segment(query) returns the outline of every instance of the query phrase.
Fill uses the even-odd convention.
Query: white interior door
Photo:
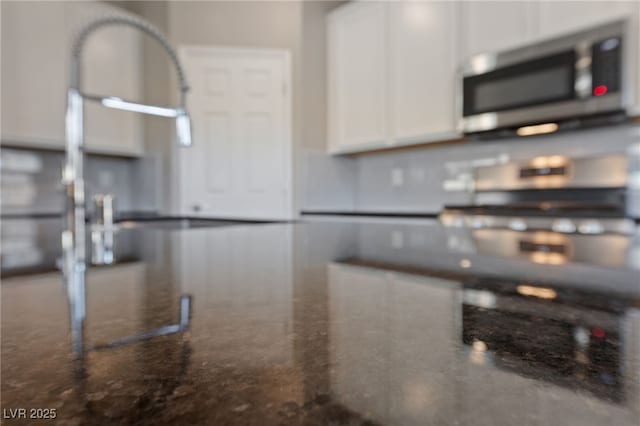
[[[188,96],[188,107],[192,116],[194,144],[191,148],[178,150],[179,162],[179,209],[181,214],[193,216],[260,219],[289,219],[293,217],[291,176],[292,170],[290,108],[290,60],[288,51],[277,49],[243,49],[196,47],[184,47],[180,52],[191,89]]]

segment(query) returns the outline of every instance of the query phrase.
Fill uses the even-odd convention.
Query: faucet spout
[[[73,42],[71,58],[71,68],[70,91],[77,92],[84,100],[97,101],[106,107],[167,117],[176,118],[176,129],[178,144],[182,146],[191,146],[191,122],[186,109],[186,94],[189,90],[184,71],[180,63],[176,52],[167,39],[158,29],[143,19],[129,16],[109,16],[92,21],[81,30]],[[174,108],[146,105],[135,102],[123,100],[117,97],[109,96],[98,96],[86,94],[81,90],[82,75],[81,77],[82,53],[88,37],[97,30],[106,26],[128,26],[140,30],[158,42],[165,50],[175,68],[178,79],[180,93],[179,98],[179,107]],[[67,118],[67,131],[71,127],[78,127],[70,124]],[[73,106],[69,105],[69,109]]]

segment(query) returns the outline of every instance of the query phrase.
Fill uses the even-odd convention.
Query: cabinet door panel
[[[65,144],[65,126],[66,94],[69,82],[71,45],[77,32],[95,17],[126,13],[111,6],[97,2],[2,2],[2,143],[21,144],[27,147],[63,148]],[[83,88],[86,92],[117,96],[138,101],[141,97],[140,82],[141,35],[135,30],[120,26],[101,29],[90,36],[83,52]],[[96,104],[87,103],[85,111],[85,142],[89,152],[101,152],[138,155],[142,153],[142,118],[131,113],[106,109]]]
[[[68,80],[63,61],[65,41],[64,10],[59,3],[37,2],[2,2],[2,141],[14,144],[28,142],[49,147],[64,147],[64,118],[66,85]]]
[[[350,5],[340,10],[330,17],[329,26],[329,91],[331,144],[334,150],[362,145],[383,144],[387,139],[386,110],[386,4],[379,2],[364,2]]]
[[[390,29],[390,79],[392,118],[392,137],[396,143],[418,142],[445,138],[455,133],[455,113],[456,49],[454,31],[456,21],[455,16],[456,4],[452,2],[396,2],[389,5]]]

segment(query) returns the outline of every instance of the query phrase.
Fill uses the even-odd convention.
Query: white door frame
[[[216,54],[222,54],[231,56],[240,55],[248,55],[276,58],[281,59],[284,65],[284,84],[283,88],[284,98],[284,106],[283,117],[284,125],[283,134],[285,147],[284,151],[285,179],[286,205],[284,206],[285,216],[280,218],[272,218],[292,220],[297,217],[294,201],[293,166],[292,123],[292,88],[291,53],[289,49],[275,48],[231,47],[209,45],[179,45],[177,49],[179,60],[185,64],[188,57]],[[175,178],[174,195],[172,199],[172,211],[180,214],[182,209],[181,176],[179,162],[179,150],[188,148],[180,148],[174,143],[172,147],[172,173]],[[189,103],[189,93],[187,93],[187,111]],[[186,79],[189,84],[189,74]]]

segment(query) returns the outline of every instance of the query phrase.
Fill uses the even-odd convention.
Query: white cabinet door
[[[180,52],[192,89],[188,102],[193,121],[194,147],[179,150],[180,202],[179,208],[182,214],[215,217],[265,219],[290,219],[293,215],[291,182],[292,166],[290,124],[290,62],[288,51],[272,49],[239,49],[186,47]]]
[[[69,83],[71,44],[78,31],[92,19],[102,16],[127,13],[117,8],[98,2],[25,2],[2,2],[2,143],[6,144],[63,149],[65,144],[64,118],[66,107],[66,94]],[[141,34],[135,30],[120,26],[102,29],[90,36],[83,52],[83,88],[86,92],[118,96],[136,100],[141,100]],[[85,112],[85,141],[88,151],[132,155],[142,155],[143,146],[141,117],[129,113],[107,109],[87,102]]]
[[[461,58],[464,62],[471,56],[479,53],[495,51],[517,46],[531,40],[535,30],[533,1],[466,1],[461,3],[461,18],[458,26],[461,37]]]
[[[386,15],[387,5],[383,2],[357,2],[338,9],[329,16],[328,29],[328,58],[329,146],[331,152],[343,152],[368,146],[378,147],[388,141],[387,120],[386,110],[387,104],[386,88],[387,82],[387,42]]]
[[[142,33],[135,29],[123,26],[111,26],[102,28],[90,35],[84,47],[82,57],[82,80],[81,87],[84,92],[92,94],[117,96],[125,99],[141,101],[142,95],[141,73],[142,43]],[[113,153],[143,154],[142,124],[142,116],[134,113],[110,109],[92,102],[85,102],[85,142],[89,151]],[[77,33],[88,23],[97,18],[114,14],[123,15],[125,12],[104,4],[91,2],[66,2],[67,51],[64,60],[69,61],[71,44]]]
[[[455,137],[455,106],[457,53],[455,31],[457,5],[453,2],[394,2],[389,4],[390,56],[390,96],[391,134],[395,144],[416,143],[447,139]]]
[[[64,10],[58,2],[2,2],[2,46],[1,50],[2,70],[2,143],[19,144],[29,141],[34,145],[60,148],[64,146],[64,131],[65,96],[68,79],[63,60],[65,43]]]

